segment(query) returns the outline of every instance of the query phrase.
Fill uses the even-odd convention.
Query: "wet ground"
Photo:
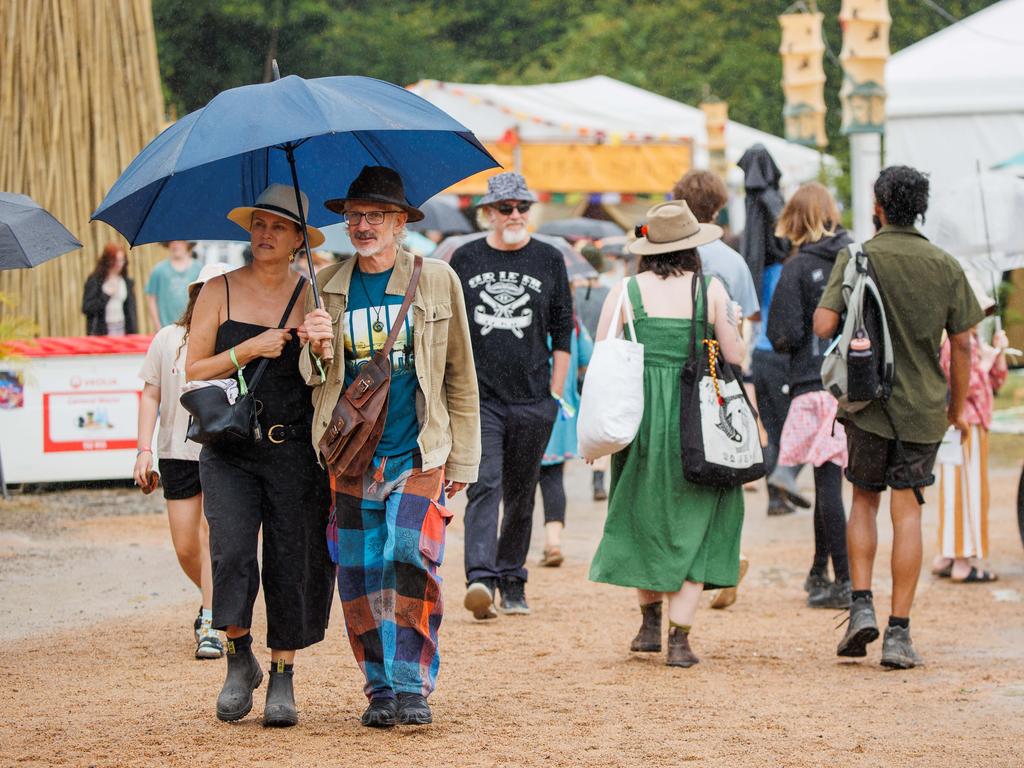
[[[360,727],[361,677],[349,651],[337,602],[328,639],[298,656],[295,681],[302,722],[290,731],[264,730],[260,724],[264,687],[250,716],[233,726],[216,722],[212,707],[223,676],[223,661],[193,661],[190,623],[199,601],[171,551],[161,500],[124,488],[76,489],[17,497],[0,505],[0,637],[2,641],[0,706],[9,727],[0,730],[0,765],[135,766],[218,764],[232,765],[673,766],[684,764],[719,766],[1021,766],[1024,726],[1024,560],[1013,508],[1019,467],[993,470],[992,566],[1003,578],[993,585],[958,585],[923,574],[913,618],[914,639],[928,666],[905,672],[887,672],[878,665],[879,643],[862,662],[840,661],[833,653],[840,634],[836,612],[806,609],[801,585],[812,555],[810,513],[768,519],[763,493],[748,494],[743,548],[753,563],[736,605],[725,611],[701,610],[691,638],[702,663],[689,670],[666,668],[660,654],[631,654],[626,650],[640,618],[630,591],[588,582],[587,564],[600,536],[605,506],[589,500],[588,469],[575,463],[567,474],[570,503],[565,566],[557,570],[532,567],[528,593],[534,614],[477,624],[462,608],[460,497],[443,568],[447,612],[441,633],[443,659],[432,727],[381,732]],[[887,617],[889,528],[882,514],[876,600],[882,621]],[[925,565],[934,552],[935,520],[926,512]],[[260,657],[265,657],[261,600],[254,630]],[[540,553],[539,512],[531,564]]]

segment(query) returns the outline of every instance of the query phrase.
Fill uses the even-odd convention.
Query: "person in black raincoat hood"
[[[764,266],[783,262],[788,253],[786,242],[775,236],[776,222],[784,206],[784,200],[779,188],[781,173],[773,158],[762,144],[758,143],[747,149],[738,162],[745,175],[744,179],[746,223],[741,239],[740,250],[749,267],[756,286],[761,286]]]
[[[800,468],[777,465],[782,430],[789,407],[789,355],[774,351],[766,333],[774,291],[790,246],[789,242],[775,235],[777,220],[785,203],[779,189],[780,170],[762,144],[755,144],[744,153],[738,164],[745,171],[746,207],[746,223],[741,242],[741,252],[749,267],[760,296],[761,310],[761,326],[757,333],[751,358],[751,365],[758,409],[767,435],[767,444],[764,457],[768,472],[769,516],[794,512],[792,504],[808,509],[811,503],[800,494],[795,481]]]

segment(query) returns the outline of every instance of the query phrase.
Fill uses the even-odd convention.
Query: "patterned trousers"
[[[328,546],[338,567],[338,588],[350,644],[366,680],[364,690],[368,698],[402,692],[419,693],[428,697],[435,687],[440,658],[438,652],[438,632],[443,612],[440,578],[437,571],[443,559],[446,525],[452,514],[444,507],[443,468],[421,471],[417,452],[391,457],[375,457],[365,476],[359,479],[331,478],[334,499],[328,531]]]

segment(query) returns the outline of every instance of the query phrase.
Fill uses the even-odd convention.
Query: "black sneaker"
[[[881,661],[881,665],[893,669],[908,669],[923,665],[923,660],[914,649],[911,641],[909,627],[888,626],[885,631]]]
[[[432,713],[425,697],[417,693],[408,693],[398,692],[397,717],[398,723],[404,725],[423,725],[432,723]]]
[[[500,612],[507,615],[529,615],[531,611],[525,597],[525,582],[517,578],[504,578],[500,583],[499,589],[501,594],[499,608]]]
[[[361,717],[361,724],[366,727],[381,728],[394,727],[397,723],[398,703],[395,697],[391,695],[373,697]]]
[[[780,516],[794,513],[795,509],[788,503],[782,490],[774,486],[768,485],[769,502],[767,512],[767,516]]]
[[[821,608],[841,610],[849,608],[851,599],[851,584],[849,580],[832,582],[822,593],[811,593],[808,598],[808,606],[812,608]]]
[[[817,589],[820,589],[828,586],[831,582],[826,574],[810,571],[807,576],[803,585],[803,590],[809,594]]]

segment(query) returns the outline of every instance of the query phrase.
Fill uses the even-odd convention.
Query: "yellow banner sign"
[[[532,190],[552,192],[613,192],[637,194],[658,194],[668,192],[674,184],[692,165],[692,145],[688,142],[667,144],[601,144],[597,145],[575,144],[520,144],[516,150],[509,144],[491,144],[486,147],[503,167],[475,175],[449,188],[448,193],[470,195],[486,193],[488,177],[500,171],[516,169],[515,152],[519,154],[520,170]]]

